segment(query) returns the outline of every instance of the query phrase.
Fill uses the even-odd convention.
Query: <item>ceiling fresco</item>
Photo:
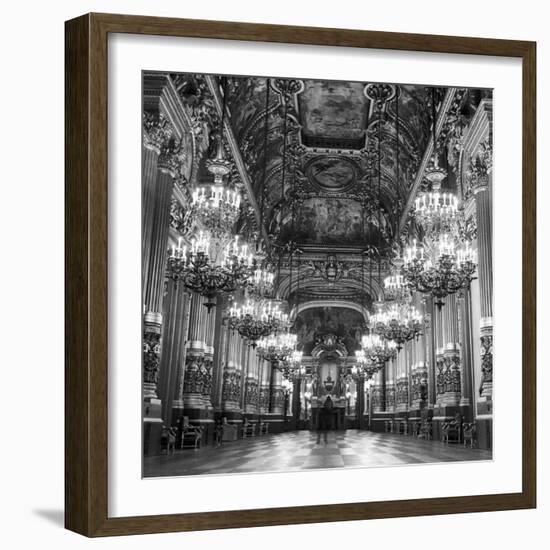
[[[369,101],[364,94],[364,84],[355,82],[340,82],[305,80],[303,91],[298,94],[298,107],[302,129],[302,136],[304,144],[308,146],[320,146],[330,144],[332,141],[346,143],[354,148],[360,148],[364,145],[367,114]]]
[[[297,315],[293,329],[296,333],[300,344],[305,355],[309,355],[314,346],[321,342],[323,337],[328,334],[337,336],[347,348],[348,354],[353,355],[355,350],[359,349],[362,335],[365,329],[364,318],[358,311],[342,307],[320,307],[303,310]]]
[[[421,85],[323,81],[256,77],[224,77],[184,74],[170,75],[181,102],[187,105],[199,137],[194,146],[207,152],[194,168],[194,177],[200,182],[213,181],[203,162],[215,153],[220,128],[219,113],[212,98],[217,92],[219,101],[225,95],[227,120],[241,156],[258,210],[244,207],[238,228],[244,236],[257,231],[256,214],[265,228],[266,255],[275,265],[279,297],[294,305],[312,301],[328,304],[361,304],[370,307],[380,294],[383,277],[390,269],[390,253],[398,248],[398,229],[408,197],[431,137],[434,112],[438,113],[449,90]],[[361,314],[350,308],[325,305],[301,311],[294,321],[305,355],[328,333],[339,336],[353,354],[363,323]],[[445,125],[440,133],[454,132],[438,152],[439,162],[455,169],[459,160],[452,144],[460,143],[461,129],[468,125],[480,101],[489,91],[456,88],[452,109],[445,113]],[[148,87],[153,91],[146,99],[146,109],[158,109],[160,85]],[[239,171],[234,166],[229,177],[233,184],[239,185]],[[151,79],[160,82],[164,77],[152,73]],[[452,169],[447,172],[452,183]]]

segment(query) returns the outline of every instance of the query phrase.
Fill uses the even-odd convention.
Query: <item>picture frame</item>
[[[338,521],[534,508],[536,504],[536,120],[536,46],[534,42],[475,38],[179,19],[92,13],[65,22],[65,117],[65,267],[65,325],[65,524],[67,529],[90,537]],[[328,504],[174,514],[110,517],[108,511],[108,451],[109,441],[108,418],[108,224],[108,41],[111,33],[294,44],[519,58],[522,63],[522,301],[522,484],[521,492],[450,497]]]

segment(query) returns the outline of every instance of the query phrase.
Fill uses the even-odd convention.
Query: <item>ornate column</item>
[[[228,331],[227,360],[223,374],[222,391],[222,410],[225,417],[232,420],[240,420],[241,416],[240,400],[241,390],[241,379],[240,364],[237,359],[240,337],[235,331]]]
[[[396,365],[397,359],[391,359],[387,364],[386,368],[387,372],[386,379],[386,411],[391,413],[395,413],[396,399],[396,388],[395,384],[396,378]]]
[[[206,309],[203,305],[203,297],[196,293],[192,293],[189,326],[189,333],[187,345],[186,364],[184,379],[184,389],[183,398],[185,415],[194,419],[201,416],[199,412],[203,407],[204,403],[203,394],[203,387],[207,371],[205,367],[205,344],[204,340],[205,332],[205,323]]]
[[[374,375],[374,384],[372,390],[372,394],[373,412],[376,413],[385,412],[385,393],[384,388],[385,384],[384,369],[382,369]]]
[[[175,383],[175,396],[172,406],[171,423],[174,427],[184,415],[184,383],[187,348],[187,339],[189,330],[189,326],[192,294],[186,291],[181,326],[181,340],[179,345],[180,353],[177,362],[177,369]]]
[[[469,422],[473,419],[472,402],[473,361],[472,354],[472,333],[471,320],[472,316],[471,309],[471,293],[469,288],[460,292],[458,296],[459,328],[461,356],[461,377],[462,396],[460,401],[461,413]]]
[[[144,451],[145,455],[158,453],[160,446],[160,435],[162,427],[161,402],[157,394],[161,349],[162,312],[165,283],[166,254],[168,242],[170,206],[174,183],[181,161],[182,148],[179,141],[171,138],[161,144],[157,164],[157,176],[151,194],[147,215],[150,233],[143,245],[146,251],[147,266],[144,265],[143,282],[144,307],[143,330],[143,363]]]
[[[458,315],[457,298],[455,294],[445,297],[445,304],[442,309],[443,313],[444,357],[443,358],[443,377],[444,391],[440,403],[446,407],[458,407],[461,397],[461,374],[460,351],[458,323]],[[457,411],[446,411],[447,416],[456,412]]]
[[[407,412],[409,407],[409,374],[411,354],[411,341],[404,344],[398,356],[398,364],[397,375],[395,381],[395,396],[396,412]]]
[[[146,276],[149,272],[153,224],[154,224],[158,173],[158,160],[162,147],[168,143],[173,133],[173,129],[168,120],[159,112],[145,111],[143,115],[143,141],[142,164],[142,257],[143,261],[142,270],[142,285],[145,285]]]
[[[284,400],[284,392],[282,384],[283,377],[282,376],[282,372],[272,364],[271,367],[271,379],[269,403],[270,414],[281,415],[283,414]]]
[[[215,311],[214,351],[213,360],[213,379],[212,402],[215,412],[222,412],[222,402],[223,378],[227,363],[228,358],[229,338],[229,330],[227,324],[223,319],[223,308],[220,302],[220,297],[218,297],[218,304]]]
[[[167,425],[175,425],[181,413],[181,405],[179,389],[184,370],[184,363],[189,305],[189,294],[183,286],[167,279],[166,286],[166,293],[164,301],[162,335],[162,352],[160,360],[158,392],[162,403],[162,417]],[[179,415],[173,411],[174,405],[180,411]]]
[[[493,284],[492,261],[492,198],[491,194],[492,162],[492,147],[489,139],[481,143],[476,153],[472,158],[470,173],[470,184],[475,198],[478,254],[478,271],[481,315],[480,324],[481,356],[481,364],[482,376],[479,391],[478,410],[479,414],[492,413],[492,382],[493,364],[492,355],[493,333]]]

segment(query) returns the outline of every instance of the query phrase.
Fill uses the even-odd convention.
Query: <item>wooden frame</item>
[[[66,270],[65,462],[66,478],[65,500],[67,528],[88,536],[99,536],[321,522],[531,508],[536,506],[536,130],[536,46],[533,42],[241,23],[103,14],[89,14],[66,22],[66,129],[65,194]],[[107,33],[123,33],[372,48],[515,57],[523,62],[523,182],[523,356],[522,375],[523,391],[522,491],[518,493],[344,504],[115,518],[108,518],[107,424],[107,199]]]

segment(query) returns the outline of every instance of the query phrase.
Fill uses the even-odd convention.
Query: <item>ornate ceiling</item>
[[[179,97],[191,114],[199,148],[208,154],[198,155],[193,178],[203,182],[212,178],[204,166],[204,160],[213,154],[219,133],[222,98],[225,94],[227,110],[225,149],[234,159],[236,149],[241,160],[234,164],[229,181],[246,188],[245,199],[248,205],[240,222],[241,226],[262,234],[258,219],[263,225],[264,244],[274,260],[279,296],[288,300],[301,327],[312,315],[323,325],[315,329],[321,335],[330,330],[332,321],[341,314],[359,316],[379,296],[381,277],[390,269],[388,255],[403,236],[403,219],[410,230],[407,206],[422,180],[426,162],[433,162],[431,151],[432,121],[442,115],[438,144],[438,162],[449,164],[449,184],[453,185],[462,128],[468,125],[484,92],[479,90],[435,88],[419,85],[346,82],[230,76],[225,79],[213,76],[176,74],[169,76]],[[316,307],[301,311],[305,303]]]

